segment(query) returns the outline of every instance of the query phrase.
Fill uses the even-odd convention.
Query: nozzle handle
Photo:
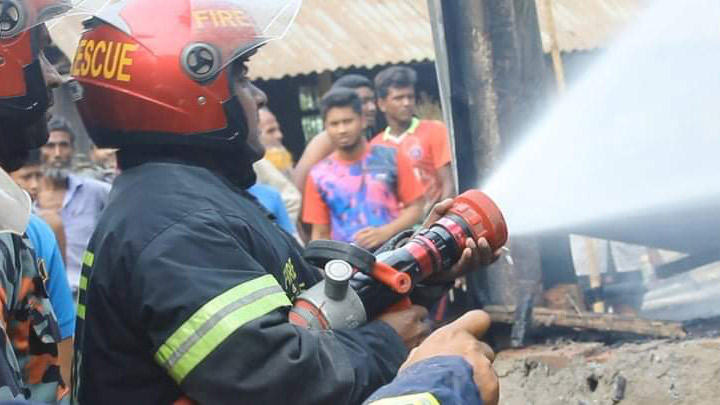
[[[412,280],[409,274],[401,272],[382,262],[377,261],[373,267],[370,275],[377,280],[399,294],[405,294],[409,292],[412,286]]]

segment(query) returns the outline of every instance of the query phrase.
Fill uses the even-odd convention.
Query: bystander
[[[388,123],[388,127],[373,138],[372,145],[398,146],[411,160],[417,175],[427,189],[425,210],[429,210],[436,202],[456,196],[455,185],[452,172],[449,141],[446,127],[438,121],[421,120],[415,116],[416,101],[415,88],[417,77],[416,72],[410,68],[401,66],[393,66],[382,71],[375,77],[375,88],[378,94],[378,105]]]
[[[75,309],[63,261],[64,239],[62,224],[58,216],[51,226],[33,212],[30,217],[26,233],[31,245],[35,252],[35,257],[40,274],[45,278],[44,283],[60,329],[59,356],[60,368],[64,382],[69,384],[72,358],[72,337],[74,333],[75,321]],[[24,165],[10,174],[14,181],[31,196],[32,201],[36,201],[42,176],[39,150],[33,148],[29,153]],[[31,359],[26,342],[22,339],[17,338],[12,340],[15,351],[24,355],[18,356],[21,367],[27,373],[32,373],[35,365]],[[45,394],[36,392],[35,388],[42,390],[37,381],[31,388],[36,396]],[[57,233],[62,235],[62,245],[56,238]],[[26,375],[25,380],[30,380]]]
[[[258,125],[260,132],[260,140],[265,149],[265,158],[273,164],[280,171],[289,178],[292,170],[293,164],[292,156],[282,143],[283,138],[283,134],[275,115],[265,106],[259,110],[259,120]]]
[[[380,145],[370,146],[363,135],[364,123],[361,100],[353,90],[340,88],[331,91],[322,98],[321,108],[326,131],[336,148],[336,152],[313,167],[308,177],[304,195],[303,220],[312,225],[312,239],[331,239],[354,243],[369,249],[375,249],[398,232],[409,228],[421,219],[424,189],[414,174],[410,162],[399,149]]]
[[[362,110],[365,135],[369,141],[372,137],[376,121],[377,108],[375,100],[375,93],[371,81],[366,77],[356,74],[348,74],[338,79],[333,85],[331,89],[346,88],[354,90],[360,98],[362,105]],[[313,166],[330,155],[335,150],[335,146],[326,132],[324,130],[310,140],[305,149],[293,172],[293,181],[300,190],[304,188],[307,176]]]
[[[50,136],[48,142],[41,149],[43,167],[45,176],[41,186],[36,204],[39,209],[59,213],[63,222],[67,244],[66,249],[66,269],[71,288],[76,292],[78,288],[84,251],[98,219],[107,201],[110,185],[100,181],[72,173],[73,155],[75,151],[74,144],[74,133],[63,119],[54,119],[49,125]]]
[[[33,203],[37,205],[37,200],[41,185],[44,179],[40,156],[40,152],[37,148],[29,151],[28,157],[22,167],[10,173],[13,180],[24,190],[29,194]],[[65,261],[65,248],[66,244],[64,228],[60,214],[56,212],[48,210],[39,210],[36,205],[34,207],[34,213],[40,216],[51,228],[54,234],[63,262]],[[63,266],[63,275],[65,275],[65,271]]]
[[[78,175],[89,177],[108,183],[112,183],[114,179],[118,174],[118,170],[116,156],[116,149],[108,148],[102,148],[92,145],[89,155],[89,159],[75,159],[73,166],[73,172]]]

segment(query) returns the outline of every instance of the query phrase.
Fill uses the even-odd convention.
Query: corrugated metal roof
[[[605,46],[630,23],[634,20],[647,2],[646,0],[551,0],[557,34],[559,49],[564,52],[583,50],[589,50]],[[552,38],[549,30],[547,17],[546,0],[536,0],[544,52],[549,52],[552,45]]]
[[[262,57],[251,59],[250,72],[256,79],[272,79],[350,67],[372,67],[378,65],[435,59],[434,48],[426,0],[305,0],[296,21],[284,39],[267,44],[262,51]]]
[[[262,52],[263,57],[251,60],[250,71],[257,79],[273,79],[355,66],[365,67],[422,60],[434,60],[434,50],[426,0],[305,0],[297,20],[283,40],[268,44]],[[626,25],[636,18],[646,0],[552,0],[559,47],[564,52],[593,49],[607,45]],[[549,52],[552,44],[546,17],[545,0],[536,0],[544,52]]]
[[[251,59],[250,72],[254,79],[273,79],[351,67],[373,67],[377,65],[401,63],[434,59],[434,48],[426,0],[305,0],[297,19],[284,39],[267,44],[263,49],[261,57]],[[646,0],[552,0],[560,51],[589,50],[604,46],[630,22],[636,17]],[[68,55],[73,55],[81,29],[80,18],[69,17],[51,29],[56,44]],[[545,17],[545,0],[536,0],[544,50],[548,53],[552,44]]]

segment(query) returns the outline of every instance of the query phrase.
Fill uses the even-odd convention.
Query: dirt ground
[[[677,341],[652,341],[640,343],[628,343],[610,348],[600,343],[570,343],[551,346],[534,346],[526,349],[500,352],[494,365],[501,383],[501,405],[556,405],[560,404],[583,405],[627,404],[650,405],[668,405],[672,404],[711,405],[720,404],[720,338]]]

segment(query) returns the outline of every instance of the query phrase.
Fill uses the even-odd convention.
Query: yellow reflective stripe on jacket
[[[84,266],[91,267],[94,263],[94,255],[92,251],[86,250],[84,253],[82,260]],[[80,298],[78,294],[77,309],[77,316],[81,319],[85,320],[85,315],[86,309],[85,305],[79,302]],[[81,275],[79,282],[79,291],[86,291],[88,284],[88,279],[85,275]]]
[[[82,263],[88,267],[92,267],[92,266],[94,262],[94,255],[93,253],[89,251],[86,251],[84,252]]]
[[[370,403],[369,405],[440,405],[440,403],[432,393],[427,392],[425,393],[415,394],[409,395],[405,395],[397,397],[381,399]]]
[[[158,350],[155,355],[156,362],[163,367],[178,384],[203,360],[231,334],[241,326],[278,308],[292,305],[284,291],[272,275],[265,275],[239,285],[214,298],[199,309],[172,334]]]
[[[88,280],[86,276],[81,276],[79,282],[79,289],[84,290],[88,289],[87,288]]]

